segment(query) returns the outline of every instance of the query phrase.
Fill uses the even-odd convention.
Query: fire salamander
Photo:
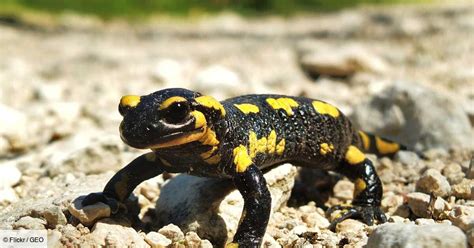
[[[389,156],[404,148],[398,144],[354,129],[347,117],[337,108],[323,101],[300,97],[294,97],[279,95],[247,95],[233,98],[220,102],[209,96],[185,89],[173,88],[158,91],[148,95],[140,96],[129,95],[121,98],[118,110],[123,117],[120,127],[120,134],[123,141],[134,148],[151,149],[150,152],[138,157],[114,175],[102,192],[89,194],[83,201],[84,206],[101,201],[109,205],[115,214],[118,209],[119,203],[124,201],[141,182],[165,172],[178,173],[187,173],[198,176],[224,178],[231,179],[244,198],[244,207],[240,223],[232,242],[226,247],[259,247],[266,230],[271,208],[271,197],[262,173],[273,167],[286,162],[301,166],[334,171],[345,175],[355,183],[354,198],[351,205],[334,207],[327,211],[341,210],[341,214],[333,220],[332,226],[347,218],[359,218],[369,225],[376,222],[382,223],[386,221],[386,217],[380,208],[382,193],[382,185],[372,163],[363,153],[366,152]]]

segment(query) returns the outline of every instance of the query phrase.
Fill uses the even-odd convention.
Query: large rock
[[[171,223],[178,225],[185,232],[191,231],[195,232],[202,238],[209,239],[214,245],[221,246],[225,243],[228,237],[232,237],[236,230],[240,219],[243,207],[243,200],[240,194],[233,186],[229,180],[220,180],[216,179],[195,177],[186,175],[179,175],[171,180],[163,187],[159,198],[157,202],[156,213],[160,225]],[[291,190],[293,186],[296,173],[296,168],[289,164],[285,164],[273,169],[264,175],[272,197],[272,212],[278,209],[286,203],[290,196]]]
[[[375,96],[371,97],[368,101],[361,104],[356,107],[352,116],[353,122],[359,127],[366,131],[372,132],[401,143],[421,149],[432,148],[450,148],[457,147],[474,148],[473,132],[467,116],[454,97],[426,87],[418,84],[405,82],[398,82],[387,88]]]
[[[370,236],[367,244],[367,248],[414,248],[430,248],[434,247],[453,248],[460,248],[467,247],[466,237],[462,231],[457,227],[445,224],[431,224],[419,226],[412,224],[393,224],[391,223],[382,225],[375,230]]]

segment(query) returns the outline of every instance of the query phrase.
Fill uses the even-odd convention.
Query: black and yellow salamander
[[[279,95],[246,95],[225,100],[220,102],[211,97],[189,90],[177,88],[170,88],[142,96],[127,95],[121,98],[118,110],[123,117],[120,127],[120,134],[123,141],[130,146],[141,149],[151,149],[151,152],[138,157],[114,175],[101,193],[91,193],[82,201],[85,206],[101,201],[111,206],[113,213],[118,210],[119,203],[124,201],[141,182],[165,172],[178,173],[187,173],[198,176],[224,178],[231,179],[244,198],[244,208],[239,226],[233,240],[227,247],[259,247],[266,230],[271,208],[271,197],[262,173],[275,166],[287,162],[300,166],[328,170],[340,173],[348,177],[355,185],[353,205],[331,208],[341,210],[342,214],[333,221],[333,225],[347,218],[358,218],[371,225],[376,221],[380,223],[387,220],[380,208],[382,193],[382,185],[372,163],[363,153],[368,152],[380,155],[392,155],[404,147],[390,141],[355,130],[348,119],[335,107],[323,101],[300,97],[294,97]]]

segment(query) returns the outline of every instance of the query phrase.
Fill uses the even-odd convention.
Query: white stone
[[[19,198],[14,189],[10,187],[8,187],[0,186],[0,203],[4,204],[9,203],[17,202],[19,199]]]
[[[448,181],[440,172],[435,169],[429,169],[425,171],[416,184],[416,190],[428,194],[433,194],[434,196],[447,197],[451,192],[451,187]]]
[[[426,218],[430,217],[430,212],[428,208],[429,206],[430,200],[430,196],[426,194],[418,192],[414,192],[407,194],[407,199],[408,205],[412,212],[417,216],[421,217]]]
[[[158,232],[174,242],[177,242],[184,239],[184,235],[180,228],[172,223],[161,228]]]
[[[136,230],[131,227],[124,226],[124,223],[120,223],[110,219],[106,219],[95,224],[87,238],[91,239],[95,242],[94,244],[98,246],[111,247],[111,246],[116,247],[150,247],[139,234]]]
[[[467,247],[466,242],[466,238],[463,232],[457,227],[444,224],[428,224],[419,226],[412,224],[386,223],[380,226],[371,234],[368,240],[367,248],[392,247],[396,247],[413,248],[418,247],[427,248],[432,247],[455,248],[462,248]]]
[[[145,241],[153,248],[164,248],[171,244],[172,242],[172,241],[163,235],[157,232],[153,232],[153,231],[146,234]]]
[[[5,162],[7,163],[0,164],[0,189],[3,185],[3,187],[10,187],[15,185],[19,183],[21,178],[22,174],[18,168],[13,163]]]
[[[82,223],[87,226],[94,224],[97,220],[103,218],[111,216],[111,209],[107,204],[100,202],[91,205],[85,206],[82,205],[82,202],[85,196],[81,196],[74,200],[68,207],[69,212],[75,217]]]
[[[465,231],[470,227],[468,226],[474,224],[474,207],[470,206],[457,205],[452,208],[448,215],[449,220],[456,226],[460,228]]]

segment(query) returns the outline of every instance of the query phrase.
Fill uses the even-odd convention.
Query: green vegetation
[[[190,15],[202,13],[213,13],[225,10],[234,11],[246,15],[273,14],[290,15],[297,12],[329,11],[364,4],[414,3],[427,0],[0,0],[0,13],[24,11],[39,11],[49,13],[59,13],[65,11],[71,11],[79,13],[95,15],[106,19],[116,17],[139,18],[156,14],[173,15]]]

